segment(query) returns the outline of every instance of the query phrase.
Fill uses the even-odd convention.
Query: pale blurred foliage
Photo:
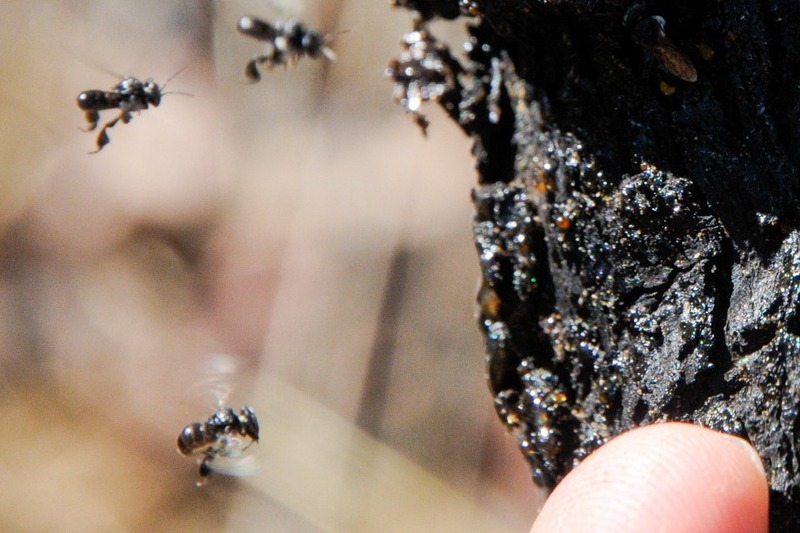
[[[475,178],[467,139],[433,105],[427,141],[393,103],[383,69],[410,25],[408,13],[393,11],[385,0],[228,1],[6,1],[0,11],[0,142],[0,397],[7,433],[0,446],[0,531],[236,530],[241,531],[516,531],[527,528],[539,503],[522,459],[495,419],[483,379],[482,345],[471,312],[478,267],[470,239],[469,189]],[[208,353],[236,353],[241,375],[230,405],[252,404],[261,419],[262,441],[257,448],[258,473],[242,480],[215,476],[204,490],[195,489],[196,463],[175,452],[175,437],[185,424],[208,417],[215,399],[197,386],[209,372]],[[295,16],[333,36],[337,63],[304,59],[294,68],[266,73],[259,84],[246,84],[242,67],[261,45],[234,32],[237,18],[246,13],[273,19]],[[111,88],[122,74],[165,80],[185,66],[167,87],[162,103],[109,130],[111,144],[93,156],[96,133],[88,133],[74,98],[83,90]],[[457,42],[459,30],[441,25]]]

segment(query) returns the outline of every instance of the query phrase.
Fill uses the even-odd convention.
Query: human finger
[[[642,427],[623,434],[598,449],[560,483],[545,504],[530,533],[623,532],[667,531],[679,533],[700,532],[766,532],[768,528],[768,486],[762,465],[756,451],[744,440],[694,425],[679,423],[667,423]]]

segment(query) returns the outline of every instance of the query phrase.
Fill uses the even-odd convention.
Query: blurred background
[[[0,11],[0,142],[0,402],[6,430],[0,442],[0,529],[4,531],[527,531],[541,502],[515,443],[496,418],[484,376],[483,345],[472,314],[479,269],[471,238],[469,193],[475,179],[469,141],[433,104],[422,110],[431,120],[428,140],[393,101],[384,70],[412,23],[408,12],[391,8],[387,0],[50,1],[6,0]],[[261,443],[250,450],[255,459],[249,477],[213,476],[205,488],[197,488],[197,461],[177,454],[174,441],[185,424],[206,420],[221,399],[231,406],[252,405],[261,423]],[[297,18],[331,36],[337,62],[304,58],[294,67],[265,72],[261,83],[246,83],[243,66],[263,45],[236,32],[237,19],[246,13],[270,20]],[[109,89],[127,74],[163,82],[185,67],[168,85],[162,103],[109,130],[110,144],[93,156],[97,132],[89,133],[75,96],[87,89]],[[220,399],[215,354],[228,354],[236,369]],[[432,28],[456,46],[464,39],[463,22],[439,23]],[[100,125],[117,114],[105,110]]]

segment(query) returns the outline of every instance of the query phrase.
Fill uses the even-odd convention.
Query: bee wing
[[[213,447],[218,457],[237,458],[242,457],[253,442],[253,441],[248,438],[239,435],[235,433],[220,435]]]
[[[219,455],[207,464],[209,468],[214,473],[239,477],[255,475],[260,469],[255,456],[251,455],[232,457]]]
[[[282,19],[287,19],[293,16],[306,15],[309,13],[309,8],[306,0],[263,0],[262,3],[276,16]]]
[[[189,397],[206,405],[210,403],[209,407],[216,409],[223,408],[236,387],[240,373],[241,364],[239,358],[231,354],[215,353],[209,355],[203,365],[200,380],[189,388]]]
[[[88,67],[92,70],[104,73],[114,79],[121,80],[125,78],[126,76],[112,69],[107,65],[98,60],[87,57],[85,53],[76,49],[74,50],[69,47],[62,47],[61,50],[78,62]]]

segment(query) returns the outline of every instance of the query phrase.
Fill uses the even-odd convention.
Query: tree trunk
[[[437,81],[443,93],[436,98],[474,140],[480,180],[474,191],[474,230],[483,276],[478,309],[487,344],[489,381],[501,419],[515,432],[537,483],[552,488],[578,462],[614,435],[633,427],[669,420],[689,421],[749,439],[761,454],[772,490],[771,517],[774,532],[800,528],[800,466],[798,462],[800,363],[800,256],[798,160],[800,153],[800,3],[777,0],[685,0],[637,2],[618,0],[396,0],[422,15],[416,29],[428,32],[427,18],[471,16],[469,58],[457,60],[429,34],[424,54],[442,60]]]

